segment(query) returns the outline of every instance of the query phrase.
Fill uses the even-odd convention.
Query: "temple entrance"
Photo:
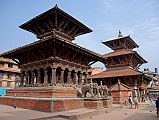
[[[65,69],[64,72],[64,83],[67,83],[68,81],[68,74],[69,70],[67,69]]]
[[[44,83],[44,71],[41,67],[40,69],[40,76],[41,80],[40,78],[40,83]]]
[[[61,67],[58,67],[56,70],[56,83],[60,83],[61,79],[61,76],[60,78],[61,74],[61,70],[62,71]]]
[[[78,86],[81,82],[81,72],[79,70],[77,73],[77,78]]]
[[[37,84],[37,70],[34,70],[33,73],[33,83],[36,84]]]
[[[51,67],[48,67],[47,69],[48,73],[47,71],[48,79],[48,83],[51,83],[52,74],[52,70]]]
[[[73,69],[71,72],[71,79],[73,84],[75,84],[76,76],[75,75],[75,71]]]
[[[31,85],[31,71],[29,69],[28,73],[28,77],[29,85]]]

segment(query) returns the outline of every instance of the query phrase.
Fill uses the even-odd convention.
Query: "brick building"
[[[13,60],[5,58],[0,57],[0,88],[15,88],[16,86],[16,82],[17,84],[19,79],[20,69],[18,67],[17,62],[16,64]]]

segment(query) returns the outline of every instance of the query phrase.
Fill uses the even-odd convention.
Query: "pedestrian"
[[[129,109],[132,109],[132,105],[133,103],[131,95],[130,95],[128,99]]]
[[[134,97],[134,101],[135,109],[138,109],[138,99],[135,95]]]
[[[158,114],[159,110],[159,97],[158,97],[155,103],[156,104],[157,114],[157,118],[158,116],[159,112]]]

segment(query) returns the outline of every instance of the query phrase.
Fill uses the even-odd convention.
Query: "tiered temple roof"
[[[34,42],[29,44],[12,50],[7,52],[3,52],[1,56],[11,58],[17,62],[21,64],[33,63],[33,62],[50,58],[50,57],[54,57],[62,59],[70,62],[74,62],[75,64],[79,64],[87,66],[89,66],[95,62],[103,60],[101,55],[82,47],[71,41],[77,36],[91,32],[92,30],[90,29],[82,23],[77,20],[56,6],[55,7],[32,19],[20,26],[20,28],[24,29],[35,34],[41,40],[38,40]]]
[[[121,68],[123,69],[118,69],[114,70],[116,69],[110,70],[106,70],[102,72],[91,76],[92,79],[101,78],[111,78],[116,77],[127,76],[142,75],[143,73],[139,71],[135,70],[131,68]]]
[[[130,36],[129,34],[128,36],[124,36],[123,38],[123,36],[119,36],[118,38],[113,39],[103,42],[102,43],[109,47],[113,50],[124,49],[128,49],[132,50],[134,48],[138,48],[139,47],[133,40]]]
[[[55,7],[37,16],[25,23],[20,26],[20,28],[21,28],[30,32],[31,32],[36,35],[40,39],[53,34],[56,34],[70,41],[74,40],[76,36],[77,36],[91,32],[92,32],[92,30],[79,21],[74,18],[59,8],[58,9],[57,4]]]

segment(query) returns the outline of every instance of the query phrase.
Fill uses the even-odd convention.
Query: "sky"
[[[149,68],[150,70],[154,71],[154,67],[159,69],[159,55],[158,51],[159,45],[159,0],[77,0],[17,0],[1,0],[0,3],[0,52],[3,52],[34,42],[36,39],[35,35],[19,28],[19,26],[29,20],[53,7],[57,4],[59,8],[63,10],[80,21],[93,30],[93,32],[77,37],[74,42],[83,47],[91,50],[97,53],[104,54],[110,52],[112,50],[100,42],[105,41],[110,39],[116,38],[119,30],[121,31],[123,36],[130,35],[133,40],[139,45],[139,49],[135,49],[142,57],[148,61],[148,63],[141,66],[141,71],[145,68]],[[103,67],[103,64],[99,63],[93,65],[98,67]]]

